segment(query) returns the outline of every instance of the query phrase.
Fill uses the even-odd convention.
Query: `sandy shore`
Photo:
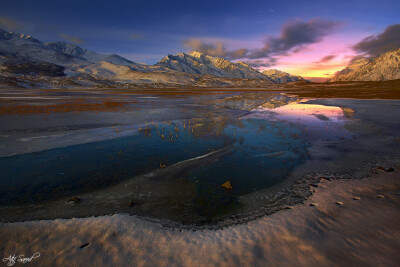
[[[158,224],[143,221],[133,216],[119,215],[79,219],[55,220],[0,224],[0,254],[4,259],[14,254],[29,257],[40,251],[41,256],[26,264],[32,266],[85,266],[89,264],[93,266],[400,266],[400,172],[397,166],[395,172],[379,171],[373,176],[359,180],[324,180],[314,189],[315,193],[304,203],[242,225],[236,225],[220,230],[208,230],[198,231],[164,228]],[[91,245],[79,248],[86,243]],[[15,266],[23,264],[16,261]],[[316,202],[318,206],[309,206]],[[342,201],[343,205],[335,204]],[[359,201],[352,198],[359,197]]]

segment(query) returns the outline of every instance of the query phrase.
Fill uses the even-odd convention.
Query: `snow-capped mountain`
[[[220,77],[236,78],[259,79],[269,80],[269,78],[261,73],[242,62],[234,63],[231,62],[222,58],[209,56],[195,51],[189,54],[181,53],[174,55],[169,55],[163,58],[157,65],[178,71],[194,74],[208,74]]]
[[[116,54],[106,55],[87,50],[74,44],[62,42],[44,43],[28,35],[11,32],[0,29],[0,52],[3,57],[0,61],[25,61],[44,62],[58,65],[66,68],[66,73],[71,73],[75,70],[98,62],[103,61],[118,65],[131,66],[136,69],[146,69],[146,67],[141,64],[137,64]]]
[[[336,74],[330,81],[332,82],[341,81],[382,81],[400,79],[400,48],[383,54],[375,58],[364,58],[357,60],[353,62],[347,67],[341,71]]]
[[[14,62],[19,61],[27,61],[44,62],[54,64],[65,67],[80,67],[89,64],[85,60],[63,53],[57,51],[44,45],[43,43],[36,39],[35,39],[28,35],[10,32],[0,29],[0,52],[2,56],[0,62],[10,61]]]
[[[27,86],[31,87],[40,86],[100,86],[104,85],[123,86],[143,84],[160,87],[167,86],[199,86],[203,87],[212,86],[254,86],[261,87],[268,86],[274,83],[268,76],[261,73],[242,62],[233,63],[222,58],[213,57],[197,52],[189,54],[180,53],[174,56],[170,55],[164,58],[158,63],[154,65],[138,64],[115,54],[106,55],[87,50],[77,45],[63,42],[44,43],[28,35],[10,32],[0,29],[0,86]]]
[[[262,72],[262,73],[270,78],[273,82],[278,83],[286,83],[296,81],[305,81],[303,80],[305,79],[300,76],[291,75],[291,74],[275,69],[269,69]]]

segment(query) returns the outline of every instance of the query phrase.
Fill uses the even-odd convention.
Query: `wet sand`
[[[398,266],[400,262],[400,178],[399,165],[394,172],[386,172],[379,170],[371,177],[358,180],[322,180],[312,196],[304,203],[245,224],[231,226],[223,229],[195,231],[176,228],[163,228],[160,224],[146,222],[133,216],[118,215],[79,219],[39,221],[5,224],[0,224],[0,256],[7,257],[11,254],[30,256],[37,252],[41,253],[40,257],[32,260],[29,266],[81,266],[89,264],[99,266],[284,266]],[[354,201],[354,197],[361,198]],[[318,204],[311,207],[311,203]]]

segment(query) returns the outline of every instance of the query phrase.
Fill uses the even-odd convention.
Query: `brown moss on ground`
[[[56,113],[73,112],[77,113],[82,112],[103,112],[122,111],[126,109],[127,102],[112,101],[108,101],[93,103],[87,103],[79,101],[77,101],[70,103],[59,103],[43,105],[34,105],[24,104],[0,106],[0,115],[23,114],[47,114]]]
[[[21,101],[17,99],[0,99],[0,115],[13,114],[46,114],[57,112],[96,112],[121,111],[134,108],[128,104],[137,102],[129,98],[129,96],[136,95],[147,95],[156,96],[162,98],[179,98],[194,97],[202,95],[222,95],[238,93],[242,93],[240,97],[244,99],[254,99],[263,96],[259,93],[285,93],[286,95],[310,98],[338,98],[361,99],[377,99],[400,100],[400,80],[394,80],[392,81],[366,82],[349,82],[317,83],[295,82],[284,84],[277,84],[266,87],[225,87],[203,88],[198,87],[160,88],[88,88],[58,89],[53,88],[49,89],[14,89],[23,95],[26,93],[36,96],[50,96],[54,94],[58,96],[68,92],[69,95],[87,93],[87,97],[78,99],[73,96],[67,100],[55,101],[46,104],[47,100],[40,103],[40,105],[29,100]],[[344,110],[346,116],[351,116],[353,112]],[[218,98],[214,98],[214,104],[218,102]],[[9,91],[13,89],[3,89]],[[102,98],[106,95],[106,99]],[[102,96],[100,99],[98,95]]]
[[[283,84],[276,84],[264,87],[236,87],[232,86],[228,87],[211,87],[205,88],[201,87],[169,88],[129,88],[109,90],[105,90],[105,94],[150,94],[168,98],[185,97],[208,94],[223,94],[237,92],[255,93],[262,92],[283,92],[287,94],[295,95],[300,97],[319,98],[344,98],[367,99],[400,99],[400,80],[394,80],[390,81],[349,82],[332,82],[320,83],[294,82]]]

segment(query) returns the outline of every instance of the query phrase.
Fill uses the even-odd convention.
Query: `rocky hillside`
[[[261,73],[242,62],[234,63],[219,57],[212,57],[196,51],[189,54],[181,53],[174,55],[169,55],[156,64],[177,71],[195,74],[210,74],[219,77],[235,78],[258,79],[270,80],[269,78]]]
[[[267,76],[275,83],[285,83],[297,81],[305,81],[303,80],[305,79],[300,76],[295,76],[285,72],[277,70],[278,69],[270,69],[262,72],[263,74]]]
[[[391,80],[400,79],[400,49],[398,49],[393,51],[385,53],[378,57],[374,58],[366,58],[357,60],[341,71],[336,74],[329,82],[344,81],[384,81]]]

